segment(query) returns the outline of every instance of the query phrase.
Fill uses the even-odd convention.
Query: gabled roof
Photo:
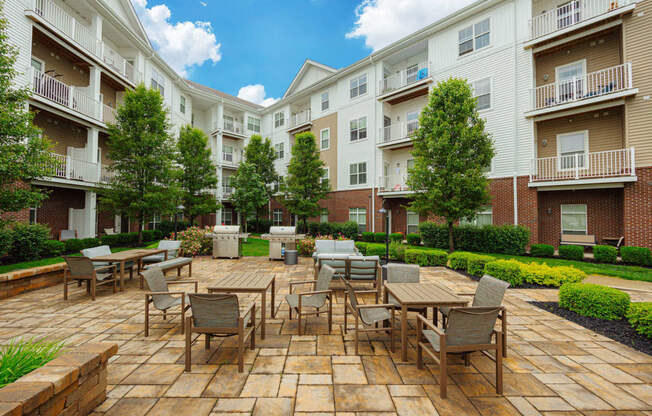
[[[219,97],[234,101],[257,109],[263,109],[264,107],[260,105],[237,97],[223,92],[189,80],[185,78],[185,82],[189,84],[190,86],[199,90],[205,92],[215,95]]]
[[[105,11],[110,14],[112,18],[116,20],[120,25],[124,25],[122,29],[126,29],[131,32],[129,35],[134,36],[150,49],[153,49],[152,45],[142,24],[137,14],[133,5],[130,0],[118,0],[113,4],[109,5],[106,0],[95,0],[95,3],[101,7]],[[122,28],[118,28],[119,31]]]
[[[331,67],[317,62],[309,59],[306,59],[298,72],[282,97],[284,98],[292,94],[300,83],[303,77],[313,68],[317,68],[326,72],[330,75],[336,73],[337,69]]]

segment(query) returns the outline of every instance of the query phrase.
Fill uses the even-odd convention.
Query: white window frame
[[[350,142],[354,142],[357,143],[368,139],[368,124],[367,115],[349,120],[349,138]],[[365,125],[364,130],[360,129],[360,123],[363,119]],[[353,140],[353,131],[357,132],[357,138]],[[355,129],[351,126],[354,121],[357,124]],[[365,137],[361,137],[360,131],[364,131],[364,136]]]
[[[326,166],[327,167],[322,168],[322,175],[320,178],[320,183],[323,183],[324,179],[329,180],[330,180],[330,167]],[[325,176],[324,174],[325,171]]]
[[[416,110],[407,111],[405,115],[406,131],[407,137],[411,137],[418,129],[419,121],[420,110],[418,109],[414,109]],[[414,128],[411,132],[409,129],[409,125],[412,120],[410,120],[410,116],[413,116],[416,112],[416,118],[413,120],[416,121],[416,128]]]
[[[478,112],[491,110],[493,106],[493,77],[486,77],[484,78],[478,79],[472,82],[471,84],[473,91],[473,97],[476,98],[476,103],[478,98],[482,96],[489,95],[489,106],[485,108],[478,108]],[[476,84],[481,82],[488,82],[489,88],[489,94],[476,95],[476,91],[477,89]]]
[[[283,160],[285,156],[284,148],[284,144],[285,143],[282,142],[274,144],[274,151],[276,160]]]
[[[570,67],[575,66],[579,64],[582,68],[582,74],[581,78],[583,80],[587,73],[587,59],[581,59],[576,61],[561,65],[555,67],[555,93],[558,101],[566,101],[561,99],[563,92],[564,85],[566,85],[569,81],[565,81],[563,85],[559,75],[559,73],[564,69]],[[587,87],[583,81],[580,83],[580,94],[584,93],[584,91]],[[575,88],[574,95],[578,94],[577,87],[577,83],[573,88]]]
[[[583,233],[583,235],[588,235],[588,208],[586,204],[560,204],[560,223],[561,233]],[[569,215],[584,215],[585,219],[585,226],[583,230],[578,229],[574,230],[565,230],[563,220],[564,214]],[[566,207],[567,211],[571,207],[579,207],[584,206],[584,213],[578,211],[572,212],[564,212]]]
[[[327,208],[322,208],[320,212],[320,223],[324,223],[328,222],[329,217],[329,213]]]
[[[179,109],[179,111],[183,114],[185,114],[186,110],[186,100],[184,96],[180,96]]]
[[[368,85],[368,74],[364,73],[354,77],[349,80],[349,98],[352,100],[367,94],[369,90]],[[364,85],[364,92],[360,93],[360,89],[361,85]],[[364,83],[359,82],[364,78]],[[355,82],[355,88],[353,85]],[[352,92],[355,91],[355,94]]]
[[[358,228],[360,233],[366,231],[367,221],[367,208],[361,208],[355,207],[357,208],[349,208],[349,221],[353,221],[358,224]],[[361,215],[364,215],[364,222],[360,224],[359,220]]]
[[[147,222],[148,229],[153,230],[157,229],[161,222],[161,215],[158,213],[153,213],[152,217],[148,223]]]
[[[260,118],[253,117],[251,116],[247,116],[247,130],[250,131],[257,133],[260,133],[261,129],[261,122]]]
[[[274,226],[278,226],[282,225],[283,219],[283,210],[279,208],[274,208],[272,214],[272,222]]]
[[[152,68],[150,87],[159,91],[161,96],[165,97],[166,81],[165,77],[161,74],[154,68]]]
[[[482,207],[477,211],[475,216],[471,219],[467,218],[460,218],[460,225],[470,225],[479,226],[478,220],[478,216],[483,215],[489,215],[491,219],[490,224],[493,224],[493,205],[487,205]],[[484,224],[487,225],[489,224]]]
[[[284,111],[281,111],[274,113],[274,127],[277,128],[284,126],[285,122],[285,115]]]
[[[37,62],[41,65],[42,71],[41,69],[40,73],[45,73],[45,69],[46,67],[45,62],[44,60],[32,55],[31,58],[31,60],[33,60]],[[32,66],[32,62],[30,60],[30,68],[34,68]]]
[[[574,165],[563,169],[562,164],[561,143],[564,137],[572,136],[582,134],[584,135],[584,147],[583,158],[579,165],[579,169],[587,169],[588,162],[589,144],[589,130],[582,130],[578,131],[562,133],[556,135],[557,159],[557,170],[560,172],[572,171],[576,168]]]
[[[233,162],[234,149],[234,145],[224,144],[223,142],[222,151],[222,160],[225,161],[229,162]],[[226,151],[229,150],[231,151]]]
[[[323,151],[330,149],[330,144],[331,140],[330,135],[330,126],[329,128],[325,128],[320,130],[320,136],[319,140],[320,144],[320,150]],[[324,132],[328,132],[328,136],[327,140],[328,144],[325,148],[323,145],[324,143],[324,139],[323,136]]]
[[[235,130],[235,119],[232,115],[224,114],[223,117],[223,128],[226,130],[231,131]]]
[[[361,161],[359,162],[354,162],[349,164],[349,186],[358,186],[367,184],[367,179],[368,174],[367,167],[367,161]],[[364,172],[365,173],[361,173],[359,169],[361,165],[364,165]],[[360,175],[364,174],[364,182],[360,182]],[[352,183],[352,178],[355,174],[356,179],[356,183]],[[356,172],[354,173],[352,172],[352,168],[355,164],[356,168]]]
[[[38,207],[30,207],[29,210],[29,215],[28,220],[29,224],[37,224],[38,222]]]
[[[232,209],[228,208],[230,209],[222,209],[221,216],[221,223],[227,225],[232,225],[233,223],[233,213]],[[227,220],[227,216],[228,218],[228,223]]]
[[[329,91],[325,91],[320,94],[320,107],[322,112],[327,112],[330,108],[330,98]]]
[[[458,58],[470,55],[477,51],[484,49],[492,45],[492,40],[492,22],[491,17],[486,17],[476,21],[469,25],[467,25],[461,29],[458,30]],[[486,45],[479,48],[476,47],[476,42],[478,38],[486,34],[490,35],[489,36],[489,41]],[[486,32],[476,33],[476,26],[484,21],[488,19],[488,24],[489,30]],[[467,42],[472,41],[472,47],[467,51],[460,53],[459,45]],[[459,37],[461,32],[471,29],[471,34],[470,38],[464,38],[462,41]]]
[[[420,218],[419,219],[419,214],[416,212],[410,211],[406,211],[406,233],[409,234],[414,233],[418,233],[418,229]],[[416,216],[417,221],[416,224],[410,222],[411,215],[412,217]],[[409,227],[416,227],[416,231],[411,232]]]

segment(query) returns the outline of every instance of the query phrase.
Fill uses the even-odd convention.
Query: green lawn
[[[243,242],[242,246],[243,256],[257,256],[264,257],[269,255],[269,241],[254,237],[250,235],[246,243]]]

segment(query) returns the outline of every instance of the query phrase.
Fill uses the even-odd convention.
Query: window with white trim
[[[583,168],[587,165],[586,161],[588,150],[588,131],[579,131],[570,133],[558,134],[557,137],[558,170],[571,170],[577,168]]]
[[[223,161],[230,162],[234,161],[233,160],[233,150],[234,150],[233,146],[224,144],[222,154],[223,152]]]
[[[224,225],[232,225],[233,221],[233,213],[231,209],[223,209],[221,213],[221,223]]]
[[[326,150],[330,148],[330,128],[325,128],[327,129],[322,129],[320,132],[320,150]]]
[[[409,211],[407,211],[407,233],[410,234],[414,233],[418,233],[419,229],[419,214],[415,212]]]
[[[361,162],[357,163],[349,164],[350,185],[357,185],[366,184],[367,175],[366,166],[366,162]]]
[[[406,114],[407,135],[410,136],[415,133],[418,128],[418,123],[419,111],[411,111]]]
[[[284,159],[284,143],[278,143],[274,145],[274,150],[276,160],[277,159]]]
[[[464,218],[460,219],[460,225],[471,225],[480,226],[489,225],[493,224],[493,209],[491,205],[487,205],[482,207],[476,214],[474,218]]]
[[[261,122],[259,118],[248,116],[247,121],[247,127],[249,131],[260,133],[260,124]]]
[[[179,111],[183,114],[185,114],[186,108],[186,101],[185,97],[181,96],[180,95]]]
[[[322,175],[320,178],[320,183],[322,183],[329,180],[329,167],[324,167],[326,168],[322,168]]]
[[[157,90],[160,92],[161,96],[165,96],[165,85],[166,81],[163,75],[159,73],[156,69],[152,68],[151,83],[150,87],[153,89]]]
[[[148,222],[147,229],[152,230],[158,229],[159,225],[160,227],[161,218],[160,214],[156,213],[154,213],[150,221]]]
[[[234,117],[229,115],[224,115],[223,117],[224,129],[230,131],[234,131]]]
[[[357,223],[360,233],[366,231],[366,220],[367,212],[366,208],[349,208],[349,221],[353,221]]]
[[[285,115],[283,111],[281,111],[274,114],[274,123],[275,129],[284,125],[285,119],[284,117]]]
[[[31,67],[35,69],[37,72],[41,73],[45,72],[45,63],[42,59],[32,56],[31,59]]]
[[[325,111],[328,110],[330,105],[329,100],[329,92],[327,91],[325,92],[323,92],[320,97],[321,105],[321,111]]]
[[[458,32],[458,55],[461,56],[479,49],[489,46],[490,42],[490,19],[486,17],[486,19],[464,28]]]
[[[564,234],[568,234],[587,235],[587,204],[561,204],[561,232]]]
[[[273,217],[272,221],[274,226],[278,226],[282,225],[283,219],[283,213],[282,209],[274,209],[273,212]]]
[[[321,212],[320,213],[320,223],[327,223],[329,218],[328,208],[322,208]]]
[[[363,74],[350,80],[350,98],[352,99],[362,95],[366,94],[367,90],[367,74]]]
[[[36,224],[37,222],[37,207],[30,207],[29,210],[29,224]]]
[[[476,99],[476,106],[478,110],[490,109],[491,105],[491,78],[485,78],[473,82],[472,85],[473,91],[473,95]]]
[[[350,121],[350,141],[355,141],[362,140],[367,138],[367,117],[365,116]]]

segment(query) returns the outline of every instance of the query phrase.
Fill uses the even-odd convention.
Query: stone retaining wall
[[[17,295],[21,293],[59,284],[63,281],[63,273],[65,262],[55,264],[16,271],[3,274],[0,274],[0,299],[5,299]]]
[[[72,349],[40,368],[22,377],[16,381],[0,389],[0,416],[45,415],[85,416],[91,413],[93,409],[105,400],[107,385],[107,361],[118,352],[118,346],[114,343],[88,343]]]

